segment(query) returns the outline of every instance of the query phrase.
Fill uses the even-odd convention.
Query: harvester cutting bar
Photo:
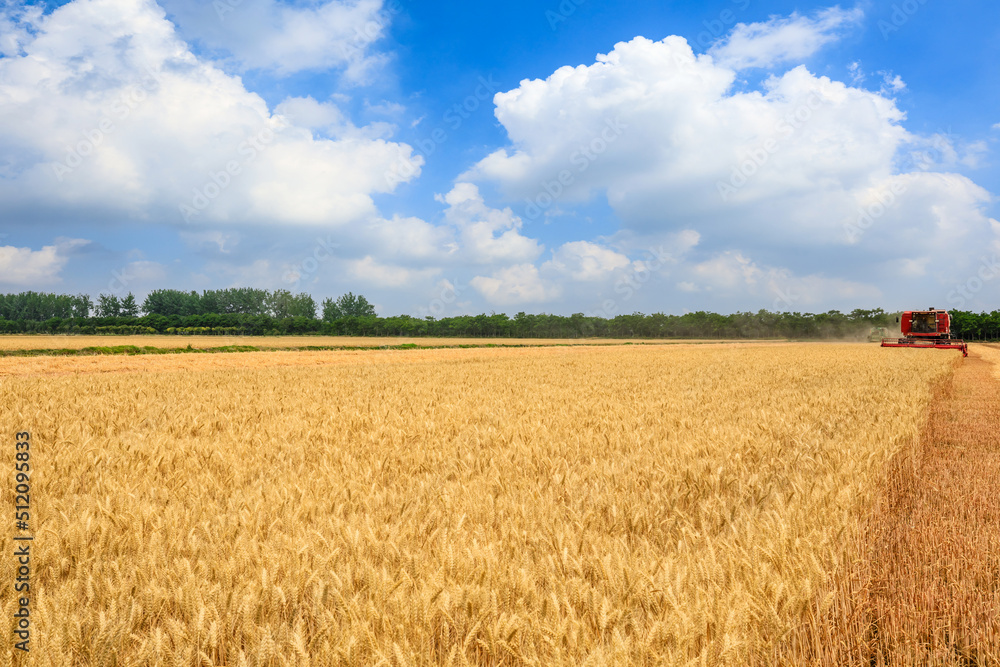
[[[963,351],[963,357],[968,357],[967,344],[963,340],[955,339],[930,339],[908,338],[882,338],[881,347],[935,348],[938,349],[957,349]]]

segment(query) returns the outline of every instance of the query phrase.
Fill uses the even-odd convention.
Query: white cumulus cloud
[[[62,282],[61,271],[65,266],[73,250],[89,244],[88,240],[59,238],[54,245],[47,245],[38,250],[33,250],[28,247],[0,246],[0,285],[26,288],[56,284]]]
[[[687,267],[686,273],[693,279],[678,286],[680,290],[690,292],[707,291],[723,297],[731,297],[742,301],[770,300],[769,308],[773,310],[796,310],[825,303],[835,302],[878,303],[883,294],[877,287],[860,282],[816,273],[797,275],[786,268],[761,265],[740,251],[725,251],[706,260]]]
[[[558,298],[561,293],[560,287],[542,277],[537,267],[531,264],[517,264],[495,271],[489,276],[475,276],[470,282],[471,286],[483,296],[488,303],[499,306],[546,303]]]
[[[445,214],[446,221],[456,229],[459,242],[464,257],[476,263],[521,262],[535,260],[544,249],[536,240],[521,235],[522,220],[510,208],[496,209],[488,207],[475,184],[460,182],[445,196],[437,200],[448,205]]]
[[[177,24],[185,39],[225,53],[241,69],[263,69],[286,75],[302,70],[339,68],[344,69],[349,78],[361,81],[370,76],[384,58],[372,50],[372,45],[383,36],[391,17],[383,8],[382,0],[334,0],[301,4],[293,4],[275,0],[215,0],[211,2],[196,0],[161,0],[169,15]]]
[[[381,262],[369,255],[359,260],[348,261],[348,268],[351,276],[365,283],[381,287],[390,287],[399,288],[425,281],[440,273],[439,269],[434,268],[419,270],[409,269],[405,267],[388,264]]]
[[[994,197],[966,176],[944,171],[949,164],[976,164],[982,146],[970,145],[960,153],[949,142],[913,134],[905,128],[905,114],[887,96],[814,74],[801,65],[771,75],[756,89],[735,88],[735,72],[710,55],[696,55],[684,39],[670,37],[656,42],[641,37],[620,44],[592,64],[560,68],[544,79],[522,81],[516,89],[496,95],[496,116],[507,131],[511,144],[482,159],[463,178],[494,183],[525,212],[554,200],[561,208],[605,196],[622,226],[611,243],[632,237],[654,240],[687,229],[698,235],[697,258],[684,265],[696,273],[686,277],[678,266],[672,285],[720,290],[727,276],[733,290],[763,285],[778,279],[767,271],[785,271],[791,280],[807,280],[812,292],[833,299],[855,293],[893,295],[918,289],[940,291],[975,268],[977,249],[997,243],[996,225],[985,213]],[[856,18],[856,11],[832,11],[768,23],[776,33],[809,26],[831,36]],[[896,269],[913,266],[932,254],[939,257],[916,282],[899,282]],[[611,125],[621,130],[612,142],[603,134]],[[693,280],[709,269],[715,270],[715,280]],[[749,282],[742,272],[739,256],[748,260]],[[930,155],[920,163],[907,157],[912,152]],[[546,188],[558,180],[563,186],[556,196]],[[897,89],[904,84],[892,77],[887,84]],[[787,49],[792,59],[802,55]]]
[[[0,59],[0,176],[0,195],[9,207],[39,216],[91,212],[97,217],[187,223],[271,223],[340,225],[368,218],[377,213],[370,195],[392,191],[398,182],[417,177],[421,160],[408,145],[390,142],[340,121],[334,107],[304,100],[286,102],[284,111],[301,111],[302,126],[272,112],[259,96],[246,90],[240,79],[195,56],[152,0],[76,0],[37,20],[32,33],[20,46],[23,55]],[[387,179],[387,173],[402,162],[417,165],[405,178]],[[328,129],[328,137],[316,137],[310,128],[319,122]]]
[[[574,241],[563,244],[555,251],[552,259],[546,265],[557,271],[566,275],[577,281],[588,281],[599,280],[606,277],[615,271],[629,266],[630,262],[627,256],[613,250],[588,241]]]
[[[750,67],[770,67],[791,62],[801,62],[816,52],[824,45],[838,39],[844,29],[858,23],[863,17],[862,9],[843,10],[837,6],[819,11],[812,18],[794,13],[788,17],[774,17],[767,21],[748,24],[739,23],[727,37],[711,48],[709,52],[721,65],[738,70]]]
[[[8,0],[4,0],[4,7],[0,9],[0,56],[7,57],[22,55],[22,47],[31,40],[32,26],[38,22],[42,14],[42,7],[37,5],[26,6],[12,3]]]

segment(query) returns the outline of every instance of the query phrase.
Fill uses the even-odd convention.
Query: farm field
[[[5,434],[30,429],[33,443],[33,665],[439,665],[772,665],[819,660],[816,642],[870,643],[870,628],[850,620],[850,594],[883,571],[867,562],[872,507],[881,507],[897,461],[920,443],[932,396],[960,363],[959,355],[858,344],[762,344],[283,352],[201,355],[0,359],[0,426]],[[0,521],[0,550],[12,552],[13,524]],[[0,581],[13,580],[13,559],[0,559]],[[5,595],[0,613],[10,620],[15,602]],[[988,348],[973,355],[991,375]],[[2,511],[14,510],[6,486]]]
[[[170,335],[115,336],[107,335],[47,335],[41,334],[25,335],[0,335],[0,350],[57,349],[81,349],[89,347],[146,346],[169,349],[191,346],[200,349],[238,345],[265,348],[338,347],[381,347],[411,344],[435,347],[467,346],[584,345],[619,345],[629,342],[636,344],[665,344],[727,342],[720,340],[685,340],[677,339],[633,340],[611,339],[469,338],[360,337],[346,336],[192,336]]]
[[[878,511],[874,513],[868,526],[871,575],[871,583],[859,598],[877,624],[872,653],[875,665],[1000,665],[1000,497],[995,490],[1000,475],[1000,348],[978,345],[947,381],[936,389],[922,441],[912,455],[893,464],[887,491]]]
[[[275,350],[235,353],[140,355],[94,355],[76,356],[44,355],[25,357],[0,357],[0,376],[44,376],[89,373],[119,373],[131,371],[160,371],[165,372],[223,370],[227,369],[343,366],[380,368],[387,365],[405,368],[408,364],[467,359],[466,349],[453,348],[421,349],[305,350]],[[566,346],[533,345],[521,347],[510,347],[504,351],[514,360],[522,356],[542,356],[556,354]],[[677,347],[684,348],[709,345],[704,343],[689,344],[678,343]],[[768,344],[733,343],[733,348]],[[598,350],[607,348],[594,346],[585,349]]]

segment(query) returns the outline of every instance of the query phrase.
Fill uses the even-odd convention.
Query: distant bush
[[[145,335],[158,333],[155,328],[145,326],[123,325],[117,325],[113,326],[99,326],[94,328],[95,335]]]

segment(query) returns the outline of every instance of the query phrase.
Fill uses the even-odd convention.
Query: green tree
[[[121,315],[121,303],[115,294],[100,294],[98,298],[97,311],[97,317],[117,317]]]
[[[139,317],[139,307],[133,294],[130,291],[127,296],[120,301],[120,315],[127,317]]]
[[[88,318],[93,308],[93,304],[89,295],[83,294],[81,293],[72,298],[72,316],[79,318]]]
[[[196,291],[186,292],[169,289],[159,289],[151,292],[146,298],[142,306],[142,311],[148,315],[179,316],[189,316],[201,312],[201,299]]]
[[[292,317],[293,304],[294,298],[293,294],[289,290],[279,289],[269,294],[267,300],[267,310],[271,316],[280,319]]]
[[[312,296],[306,293],[300,293],[293,297],[290,308],[291,317],[302,317],[314,320],[316,319],[316,303]]]
[[[350,317],[375,317],[376,313],[373,305],[362,295],[356,295],[349,292],[335,300],[325,299],[323,303],[323,321],[332,321]]]
[[[336,301],[331,298],[325,298],[321,304],[322,312],[322,320],[326,322],[333,322],[342,319],[343,315]]]

